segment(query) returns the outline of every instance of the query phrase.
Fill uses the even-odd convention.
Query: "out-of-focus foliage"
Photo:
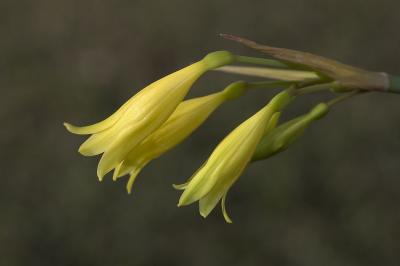
[[[0,208],[0,265],[266,265],[399,265],[400,206],[400,111],[400,96],[373,94],[357,97],[334,108],[326,118],[314,124],[296,145],[278,156],[251,165],[230,192],[228,200],[235,224],[227,225],[217,210],[204,221],[197,213],[196,206],[177,209],[176,204],[180,195],[170,185],[184,181],[199,167],[220,140],[237,125],[265,104],[273,93],[266,91],[252,91],[239,101],[229,103],[219,110],[187,141],[143,170],[130,196],[125,193],[125,180],[113,182],[109,176],[100,184],[95,174],[97,159],[83,159],[76,151],[83,138],[66,133],[62,121],[88,124],[106,117],[141,88],[164,75],[191,63],[210,51],[227,49],[239,54],[256,55],[254,51],[219,38],[217,32],[237,34],[266,44],[308,51],[372,70],[382,70],[392,73],[400,72],[399,1],[347,1],[291,0],[269,1],[141,1],[1,0],[0,5],[0,147],[1,151]],[[212,73],[199,80],[189,96],[198,96],[217,91],[236,78],[220,73]],[[326,100],[326,94],[303,99],[281,118],[286,119],[305,112],[317,101]]]

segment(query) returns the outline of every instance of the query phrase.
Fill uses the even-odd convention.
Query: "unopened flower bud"
[[[276,154],[285,150],[302,135],[305,130],[312,122],[321,118],[326,115],[329,110],[329,106],[324,103],[320,103],[313,108],[310,112],[306,114],[291,120],[273,129],[265,134],[258,145],[254,154],[251,161],[255,161],[268,158]]]

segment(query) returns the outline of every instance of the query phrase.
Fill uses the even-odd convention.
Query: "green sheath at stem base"
[[[390,85],[390,87],[388,89],[389,92],[398,93],[400,93],[400,77],[398,76],[389,75]]]

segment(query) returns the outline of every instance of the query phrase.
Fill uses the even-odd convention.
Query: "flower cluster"
[[[113,180],[129,175],[127,190],[131,194],[132,185],[139,173],[149,162],[170,150],[190,136],[213,112],[225,102],[241,97],[247,90],[262,88],[284,88],[277,94],[252,116],[238,126],[219,143],[206,161],[185,184],[173,186],[179,190],[183,190],[177,206],[184,206],[198,201],[200,214],[205,218],[221,200],[223,216],[228,223],[232,222],[226,211],[225,202],[228,191],[251,162],[265,159],[285,150],[302,135],[305,130],[314,122],[327,114],[332,105],[351,96],[362,93],[364,89],[378,88],[383,89],[386,85],[383,74],[358,69],[331,60],[305,53],[285,49],[262,46],[250,41],[230,36],[225,36],[268,54],[276,59],[255,58],[234,55],[226,51],[220,51],[209,54],[199,61],[173,73],[147,86],[131,98],[114,113],[103,121],[92,125],[80,127],[65,123],[65,127],[73,134],[92,135],[80,146],[79,151],[84,156],[102,155],[97,168],[97,174],[100,182],[107,173],[113,171]],[[228,73],[259,77],[267,80],[254,82],[240,81],[232,83],[219,92],[201,97],[185,100],[185,97],[196,80],[208,71],[216,69]],[[327,90],[342,95],[326,103],[319,103],[307,113],[280,124],[280,115],[284,108],[300,95],[322,91]],[[249,63],[256,66],[242,66]],[[236,62],[242,65],[231,65]]]
[[[72,133],[79,134],[93,134],[80,146],[79,151],[82,155],[89,156],[97,155],[103,153],[98,165],[97,174],[100,180],[110,171],[120,165],[131,151],[147,137],[162,125],[171,115],[186,95],[193,84],[197,79],[207,71],[229,63],[233,60],[233,56],[229,53],[224,51],[220,51],[209,54],[201,60],[193,64],[167,76],[149,85],[131,98],[114,113],[106,119],[93,125],[82,127],[78,127],[65,123],[66,128]]]

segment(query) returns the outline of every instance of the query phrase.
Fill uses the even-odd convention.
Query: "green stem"
[[[369,91],[364,91],[356,90],[354,91],[353,91],[344,95],[337,97],[333,99],[326,103],[330,107],[336,104],[352,97],[359,94],[367,93]]]
[[[251,82],[247,83],[246,88],[249,89],[266,89],[283,88],[285,89],[289,87],[295,83],[291,81],[262,81],[260,82]]]
[[[289,66],[288,65],[281,62],[281,61],[270,59],[260,58],[254,57],[242,56],[236,55],[235,57],[235,61],[237,62],[251,64],[268,66],[272,67],[283,68],[289,68]]]
[[[313,85],[306,87],[301,88],[296,91],[296,95],[301,95],[318,92],[330,89],[337,87],[337,83],[335,82],[331,82],[329,83],[325,83]]]
[[[388,90],[390,92],[396,93],[400,93],[400,76],[389,75],[389,82],[390,82]]]

